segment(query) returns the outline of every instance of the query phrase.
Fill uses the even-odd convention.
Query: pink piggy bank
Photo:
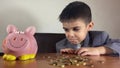
[[[26,60],[35,58],[38,48],[37,43],[34,37],[34,35],[36,31],[35,27],[31,27],[33,26],[27,28],[24,32],[20,31],[18,31],[16,27],[13,25],[8,25],[7,30],[8,35],[3,42],[2,48],[4,53],[3,58],[3,59],[8,60],[16,60],[18,58],[20,60]]]

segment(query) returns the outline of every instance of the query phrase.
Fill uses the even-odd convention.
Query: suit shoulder
[[[95,45],[102,45],[106,43],[107,43],[107,41],[109,38],[109,36],[107,32],[103,31],[90,31],[89,34],[90,40],[92,40],[91,43],[93,43]]]
[[[109,36],[107,32],[103,31],[89,31],[89,35],[93,37],[105,37]]]

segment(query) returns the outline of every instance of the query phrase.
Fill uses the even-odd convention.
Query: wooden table
[[[12,61],[6,61],[2,59],[2,56],[0,56],[0,68],[62,68],[60,67],[53,66],[48,64],[50,63],[46,60],[49,59],[44,57],[45,56],[50,56],[52,59],[55,55],[56,56],[60,54],[52,53],[46,53],[42,54],[37,54],[36,58],[34,59],[29,60],[25,61],[18,61],[20,60]],[[120,58],[119,57],[105,56],[88,56],[88,58],[92,59],[94,66],[93,68],[120,68]],[[92,67],[86,66],[81,65],[79,66],[72,65],[64,67],[67,68],[90,68]],[[98,61],[104,61],[104,63],[98,63]]]

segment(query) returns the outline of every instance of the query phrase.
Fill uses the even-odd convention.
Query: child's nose
[[[67,37],[73,37],[74,36],[74,32],[73,31],[69,31],[67,35],[69,36]]]

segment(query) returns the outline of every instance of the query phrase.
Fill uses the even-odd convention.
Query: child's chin
[[[71,44],[80,44],[77,42],[71,42]]]

